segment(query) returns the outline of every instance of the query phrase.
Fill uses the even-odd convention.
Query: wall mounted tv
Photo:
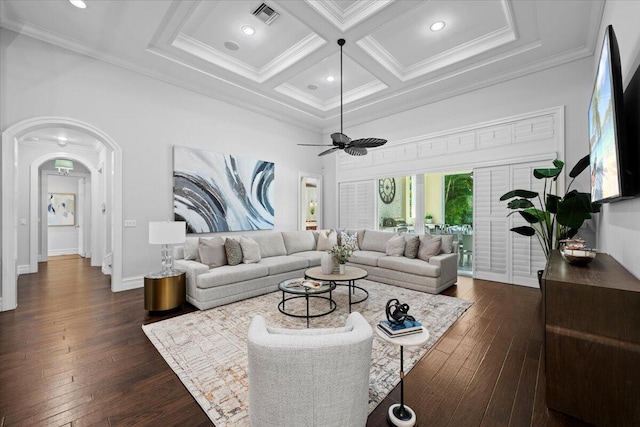
[[[635,196],[636,191],[635,176],[637,172],[637,152],[635,147],[640,141],[636,140],[628,125],[639,118],[631,119],[625,116],[625,102],[623,96],[621,67],[618,46],[613,28],[610,24],[605,31],[590,104],[588,121],[589,129],[591,180],[591,201],[610,202]],[[633,111],[632,105],[629,112]]]

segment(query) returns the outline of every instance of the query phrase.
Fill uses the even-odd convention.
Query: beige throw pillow
[[[242,249],[243,259],[243,263],[247,264],[252,263],[256,263],[261,260],[260,249],[258,243],[253,239],[248,237],[242,236],[240,239],[240,245]]]
[[[453,249],[454,235],[452,234],[445,234],[440,236],[442,240],[441,251],[441,253],[448,254],[453,253]]]
[[[437,255],[440,251],[442,243],[442,240],[440,236],[434,237],[429,239],[422,235],[420,239],[420,244],[418,252],[418,258],[425,261],[429,261],[430,258]]]
[[[338,239],[336,231],[332,230],[320,230],[318,233],[318,237],[316,250],[321,251],[330,251],[334,246],[338,244]]]
[[[420,244],[420,240],[418,236],[411,236],[405,235],[406,244],[404,251],[404,256],[411,259],[415,259],[417,257]]]
[[[225,239],[221,237],[214,237],[209,239],[199,238],[198,251],[200,262],[207,265],[211,268],[219,267],[227,264],[227,259],[225,247]]]
[[[185,260],[194,260],[200,262],[198,246],[199,244],[199,238],[192,238],[188,237],[185,241],[183,248],[183,256]]]
[[[403,256],[405,250],[405,246],[406,242],[403,236],[399,235],[395,235],[387,242],[386,249],[386,256],[393,256],[398,257]]]
[[[240,243],[236,240],[232,238],[227,238],[225,241],[225,250],[227,258],[228,265],[233,266],[240,264],[243,260],[243,256],[242,249]]]

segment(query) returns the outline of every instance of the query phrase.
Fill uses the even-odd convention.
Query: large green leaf
[[[553,163],[556,168],[563,169],[563,168],[565,164],[564,162],[558,159],[555,159],[553,162]]]
[[[538,169],[534,169],[533,174],[537,179],[552,178],[555,180],[560,174],[562,172],[562,168],[536,168]]]
[[[573,228],[580,228],[585,220],[591,218],[590,210],[591,211],[590,195],[586,193],[580,193],[572,191],[566,195],[564,200],[562,200],[558,207],[558,211],[556,217],[557,222],[562,225]]]
[[[557,213],[558,207],[559,202],[560,204],[561,199],[560,197],[553,194],[548,194],[547,196],[546,207],[547,211],[554,214]]]
[[[510,230],[521,235],[526,236],[531,236],[535,235],[535,231],[532,227],[526,226],[521,226],[512,228]]]
[[[511,201],[510,201],[507,206],[508,208],[513,209],[523,209],[527,208],[534,207],[533,203],[530,200],[526,199],[516,199]]]
[[[540,217],[525,210],[521,211],[518,211],[520,214],[525,220],[526,221],[531,224],[540,222]]]
[[[520,197],[528,199],[538,197],[538,193],[532,191],[520,189],[515,189],[517,190],[512,190],[506,193],[502,196],[500,197],[500,201],[502,201],[513,198],[514,197]]]
[[[525,212],[538,218],[540,222],[544,222],[548,223],[550,219],[550,215],[548,212],[544,211],[534,208],[527,208],[529,209],[525,209]]]
[[[589,164],[590,158],[588,154],[578,161],[578,162],[573,168],[569,174],[569,177],[574,178],[584,171]]]

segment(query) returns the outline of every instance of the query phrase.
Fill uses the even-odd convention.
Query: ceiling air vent
[[[255,16],[267,25],[271,24],[281,15],[263,2],[253,13],[254,17]]]

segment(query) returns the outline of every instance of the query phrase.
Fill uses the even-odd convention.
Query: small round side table
[[[396,337],[390,337],[377,327],[375,328],[378,335],[381,339],[392,344],[400,346],[400,375],[401,395],[400,404],[394,404],[389,407],[387,417],[389,422],[393,425],[399,427],[413,427],[416,423],[416,416],[414,411],[404,404],[404,391],[403,382],[404,378],[403,355],[403,350],[404,346],[416,346],[425,344],[429,338],[429,332],[422,326],[422,332],[413,334]]]
[[[186,293],[185,272],[180,270],[171,270],[171,273],[153,273],[144,276],[144,300],[145,310],[152,311],[163,311],[173,309],[179,307],[185,303]]]

